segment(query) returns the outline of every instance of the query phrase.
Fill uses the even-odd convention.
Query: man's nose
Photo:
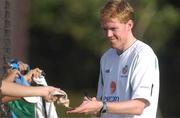
[[[107,30],[106,35],[108,37],[112,37],[113,35],[113,34],[111,30]]]

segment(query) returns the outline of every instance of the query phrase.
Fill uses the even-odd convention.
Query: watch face
[[[103,104],[102,113],[106,113],[107,109],[107,106],[106,102],[103,102]]]
[[[106,109],[104,109],[103,108],[102,113],[106,113]]]

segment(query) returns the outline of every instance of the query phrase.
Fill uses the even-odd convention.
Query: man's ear
[[[130,20],[126,23],[127,25],[128,30],[132,30],[133,26],[134,26],[134,22],[131,20]]]

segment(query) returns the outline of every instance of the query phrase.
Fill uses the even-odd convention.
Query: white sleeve
[[[152,98],[153,95],[157,96],[157,94],[153,94],[153,92],[157,91],[155,92],[157,93],[158,90],[154,90],[159,88],[159,70],[157,57],[152,53],[150,51],[150,53],[143,51],[145,52],[141,52],[136,59],[132,76],[131,80],[132,94],[132,99],[142,98],[143,99],[147,100],[147,105],[151,104]]]

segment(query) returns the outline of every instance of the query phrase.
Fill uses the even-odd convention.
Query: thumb
[[[92,101],[96,101],[96,97],[94,97],[93,96]]]

